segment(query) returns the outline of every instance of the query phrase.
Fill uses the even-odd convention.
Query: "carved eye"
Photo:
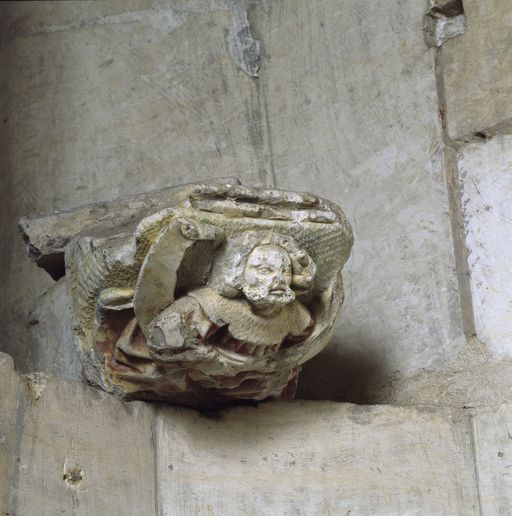
[[[271,272],[271,269],[268,267],[264,266],[259,268],[259,271],[263,273],[267,273]]]

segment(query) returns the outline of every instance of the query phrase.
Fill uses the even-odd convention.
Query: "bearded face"
[[[261,310],[283,307],[295,300],[295,293],[290,287],[292,279],[292,268],[290,259],[286,250],[276,244],[267,244],[255,247],[248,257],[244,271],[242,292],[251,304]]]

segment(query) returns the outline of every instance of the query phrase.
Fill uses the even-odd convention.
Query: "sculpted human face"
[[[267,244],[255,247],[249,256],[247,260],[244,272],[244,284],[242,290],[247,299],[257,308],[262,310],[277,309],[295,300],[295,294],[290,287],[292,276],[291,262],[286,250],[274,244]]]

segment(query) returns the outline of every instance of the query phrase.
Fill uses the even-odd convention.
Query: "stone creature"
[[[312,195],[226,185],[196,185],[185,190],[176,205],[146,216],[133,228],[127,227],[112,233],[76,237],[66,248],[66,267],[72,300],[74,331],[89,381],[125,398],[159,399],[199,407],[216,407],[234,400],[291,399],[294,395],[301,364],[319,352],[327,344],[343,298],[341,271],[353,245],[351,229],[339,207]]]

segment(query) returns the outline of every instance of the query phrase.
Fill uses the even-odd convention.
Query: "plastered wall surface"
[[[487,233],[494,223],[492,216],[481,223],[462,204],[473,195],[460,169],[472,167],[479,152],[481,169],[503,160],[511,145],[505,137],[492,153],[476,150],[497,134],[507,132],[507,64],[499,50],[512,26],[501,1],[492,0],[486,8],[467,0],[457,16],[467,20],[466,32],[432,48],[425,43],[424,24],[428,9],[447,2],[341,2],[272,1],[236,2],[223,1],[141,2],[3,2],[2,6],[0,67],[6,71],[0,79],[2,121],[0,189],[3,245],[0,249],[2,349],[12,355],[22,371],[43,370],[77,378],[79,367],[68,346],[66,332],[50,321],[62,320],[64,292],[58,288],[37,302],[53,281],[29,262],[16,225],[19,216],[62,209],[201,179],[231,175],[246,183],[312,191],[340,203],[353,225],[356,243],[345,273],[346,303],[330,346],[303,369],[299,397],[363,402],[432,403],[461,405],[505,402],[512,386],[507,353],[503,334],[488,339],[484,324],[497,331],[490,319],[480,324],[475,295],[476,276],[468,268],[468,250],[476,263],[481,247],[472,248],[466,235],[471,218],[471,232]],[[499,222],[505,235],[509,221],[506,203],[501,202]],[[499,305],[510,302],[507,288],[501,290]],[[503,264],[509,257],[507,246],[501,246]],[[489,281],[501,283],[491,269]],[[507,176],[506,164],[495,172]],[[492,299],[485,308],[494,311]]]

